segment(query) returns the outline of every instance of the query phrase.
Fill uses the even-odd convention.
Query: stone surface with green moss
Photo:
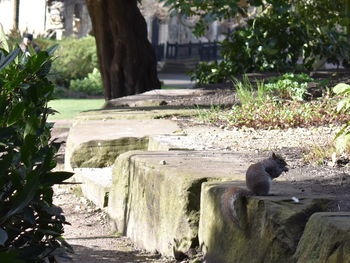
[[[118,231],[130,237],[140,246],[150,251],[156,250],[165,255],[179,258],[190,253],[191,248],[198,247],[198,231],[201,183],[208,181],[220,181],[234,179],[244,181],[244,172],[247,167],[247,162],[242,161],[237,153],[193,152],[174,151],[168,152],[144,152],[136,151],[120,155],[113,168],[113,180],[108,207],[108,211]]]
[[[295,255],[296,262],[301,263],[306,262],[311,263],[328,262],[326,263],[350,262],[350,212],[337,213],[331,212],[333,213],[315,213],[309,220],[306,226]]]
[[[239,225],[231,219],[223,209],[226,209],[222,199],[222,194],[231,186],[236,186],[240,183],[224,182],[226,183],[209,183],[202,184],[201,203],[201,209],[199,229],[199,242],[208,263],[231,263],[238,262],[243,263],[268,262],[272,263],[289,262],[294,262],[292,256],[297,248],[298,242],[309,217],[314,213],[320,211],[326,211],[330,208],[331,200],[318,197],[300,197],[299,202],[295,202],[290,198],[294,195],[299,191],[287,182],[281,182],[278,184],[274,184],[274,191],[280,194],[273,196],[255,196],[244,199],[242,206],[238,207]]]

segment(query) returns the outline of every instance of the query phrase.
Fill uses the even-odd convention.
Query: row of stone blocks
[[[173,256],[179,259],[191,254],[195,247],[200,247],[205,254],[207,263],[270,262],[350,262],[350,213],[329,213],[335,202],[330,198],[321,199],[303,195],[289,183],[281,181],[274,184],[274,196],[248,198],[243,206],[247,226],[243,232],[236,224],[224,217],[222,212],[221,195],[228,187],[234,185],[242,186],[243,176],[249,163],[235,153],[179,151],[160,152],[132,151],[119,155],[112,168],[96,169],[77,169],[78,180],[83,181],[83,193],[101,207],[107,205],[109,215],[117,231],[129,237],[139,246],[150,251],[157,251],[166,256]],[[103,173],[107,178],[112,175],[112,183],[108,179],[100,184]],[[298,195],[300,202],[296,203],[290,198]],[[109,191],[108,203],[106,195]]]
[[[273,196],[263,197],[251,197],[244,200],[240,213],[244,215],[245,227],[243,231],[223,216],[221,197],[223,192],[231,185],[244,186],[244,174],[251,161],[245,159],[239,153],[219,152],[173,151],[180,148],[175,144],[169,146],[169,139],[158,134],[174,134],[179,128],[173,121],[153,119],[162,115],[173,115],[174,111],[140,111],[134,112],[127,108],[117,111],[101,111],[89,113],[89,118],[76,122],[71,129],[68,137],[65,160],[66,170],[74,169],[76,180],[81,182],[84,195],[100,207],[106,207],[116,230],[129,237],[141,247],[151,251],[157,251],[164,255],[180,259],[192,253],[194,249],[199,248],[205,253],[207,263],[238,263],[273,262],[280,263],[297,262],[301,263],[342,262],[350,262],[350,213],[329,212],[337,209],[337,201],[332,197],[319,198],[302,192],[289,182],[279,181],[273,183]],[[292,197],[299,197],[299,202],[293,201]],[[178,141],[179,137],[174,136],[174,142]],[[87,118],[85,114],[79,118]]]

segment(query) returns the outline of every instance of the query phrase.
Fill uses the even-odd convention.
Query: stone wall
[[[60,39],[64,36],[69,36],[84,37],[91,31],[92,27],[91,22],[86,5],[84,0],[30,0],[20,0],[18,10],[18,28],[21,33],[26,32],[32,33],[36,36],[53,37]],[[14,0],[0,0],[0,22],[3,26],[6,33],[9,33],[14,26]]]
[[[69,1],[65,1],[64,15],[65,21],[65,31],[64,35],[69,36],[73,35],[79,38],[88,35],[92,28],[91,20],[84,0],[71,0]]]
[[[187,43],[191,42],[195,43],[201,41],[205,42],[210,41],[222,40],[224,33],[227,33],[229,28],[232,28],[232,23],[225,21],[222,22],[216,21],[209,25],[209,29],[206,35],[200,38],[194,36],[191,29],[195,23],[195,18],[185,18],[178,15],[171,15],[168,7],[164,7],[158,0],[143,0],[140,9],[146,20],[148,27],[148,35],[149,39],[153,44],[166,43],[166,42],[173,43]]]
[[[63,35],[64,36],[74,36],[78,38],[88,35],[92,28],[91,20],[84,0],[62,0],[58,1],[49,1],[47,8],[47,18],[45,31],[48,36],[55,35],[57,39],[61,39]]]

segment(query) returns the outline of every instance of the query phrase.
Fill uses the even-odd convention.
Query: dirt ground
[[[125,263],[138,262],[167,263],[174,262],[165,258],[161,258],[159,254],[153,253],[149,253],[135,247],[133,243],[127,238],[112,232],[105,211],[98,209],[90,202],[81,196],[77,186],[56,186],[54,203],[62,208],[65,214],[67,220],[71,225],[66,225],[64,236],[68,243],[72,245],[75,253],[68,255],[72,258],[70,260],[61,258],[60,262],[94,263],[107,262]]]

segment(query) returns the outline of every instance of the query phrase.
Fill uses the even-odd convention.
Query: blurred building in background
[[[84,0],[4,0],[0,0],[0,22],[4,28],[6,33],[10,33],[13,29],[22,33],[25,32],[31,33],[36,37],[50,37],[60,39],[66,36],[72,36],[81,37],[85,36],[90,32],[92,27],[89,15]]]
[[[50,37],[60,39],[64,37],[73,36],[79,38],[88,35],[91,31],[92,27],[85,0],[0,0],[0,22],[3,26],[7,34],[13,30],[31,33],[36,37]],[[178,15],[171,15],[168,8],[163,6],[158,0],[143,0],[140,8],[147,22],[149,35],[149,40],[155,45],[163,43],[186,43],[191,42],[195,43],[200,41],[204,42],[221,40],[232,25],[227,22],[220,22],[216,21],[210,24],[207,34],[201,38],[197,38],[192,34],[191,29],[195,22],[194,18],[184,18]]]

